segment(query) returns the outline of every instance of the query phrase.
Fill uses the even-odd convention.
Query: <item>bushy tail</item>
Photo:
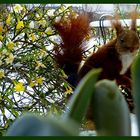
[[[65,19],[66,18],[64,18],[54,25],[55,28],[61,38],[61,43],[59,47],[55,47],[55,57],[57,64],[58,62],[59,67],[63,69],[66,74],[68,75],[70,84],[73,84],[71,85],[75,86],[75,84],[79,67],[82,60],[82,54],[85,49],[83,45],[82,44],[85,38],[89,33],[90,29],[88,16],[85,14],[81,14],[76,17],[72,15],[71,15]]]

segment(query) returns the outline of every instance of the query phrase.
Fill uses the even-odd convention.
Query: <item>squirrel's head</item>
[[[125,28],[123,27],[118,19],[114,19],[116,20],[112,21],[112,24],[116,31],[117,36],[116,49],[119,54],[133,53],[137,52],[140,46],[139,38],[137,33],[136,22],[137,15],[136,11],[132,12],[131,13],[131,25],[129,29],[127,28]]]

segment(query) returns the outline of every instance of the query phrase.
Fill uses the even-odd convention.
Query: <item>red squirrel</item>
[[[130,29],[124,28],[121,24],[118,19],[111,20],[112,25],[116,32],[116,38],[110,41],[101,47],[95,52],[90,55],[85,62],[81,68],[80,67],[81,62],[83,57],[82,52],[86,49],[83,45],[84,40],[87,35],[89,34],[90,30],[89,22],[88,17],[86,14],[79,14],[79,16],[75,17],[74,17],[70,15],[69,20],[62,20],[54,25],[55,28],[61,38],[61,43],[58,50],[55,47],[55,58],[60,68],[62,68],[68,76],[68,82],[74,86],[76,87],[77,84],[91,69],[96,68],[102,68],[102,71],[100,75],[99,80],[103,79],[116,80],[117,84],[121,86],[123,86],[129,89],[130,88],[131,90],[131,76],[130,67],[133,61],[140,46],[139,42],[139,38],[137,33],[136,24],[137,13],[132,11],[131,16],[131,24]],[[133,106],[129,105],[130,111],[134,110],[133,109]],[[130,96],[132,99],[131,91],[130,93],[129,92]]]
[[[112,26],[115,28],[117,37],[113,40],[109,41],[108,43],[104,45],[95,53],[91,54],[90,58],[89,56],[88,58],[79,72],[79,80],[90,70],[93,68],[102,68],[102,71],[99,79],[103,79],[116,80],[117,84],[121,86],[130,90],[131,88],[131,78],[130,67],[138,51],[140,46],[139,42],[139,38],[137,33],[136,24],[136,20],[137,14],[136,12],[132,12],[131,15],[131,24],[130,29],[125,29],[127,28],[122,27],[121,23],[116,18],[113,22],[112,20]],[[134,106],[133,105],[132,101],[131,104],[129,104],[130,111],[132,111]],[[131,98],[133,98],[131,94],[131,92],[127,91],[129,92],[127,96],[128,96]]]

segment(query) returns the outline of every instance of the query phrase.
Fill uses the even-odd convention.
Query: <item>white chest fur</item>
[[[133,52],[133,53],[128,52],[126,53],[125,53],[120,56],[120,60],[122,61],[122,70],[120,72],[121,75],[125,73],[130,65],[131,65],[135,57],[137,52]]]

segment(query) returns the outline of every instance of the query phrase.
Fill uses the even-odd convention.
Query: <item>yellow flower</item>
[[[4,30],[2,25],[0,25],[0,33],[4,32],[6,30]]]
[[[30,85],[29,83],[30,87],[34,87],[36,84],[34,81],[30,81]]]
[[[25,7],[24,7],[22,7],[25,14],[27,11]]]
[[[42,19],[43,20],[38,21],[38,24],[43,26],[44,28],[46,25],[46,20]]]
[[[41,15],[37,14],[34,16],[38,19],[41,17],[39,16]]]
[[[2,52],[3,55],[9,55],[10,53],[6,50],[8,49],[3,49]]]
[[[0,70],[0,79],[4,77],[5,77],[4,70]]]
[[[0,36],[0,41],[4,40],[3,39],[3,36],[1,34]]]
[[[31,34],[30,37],[32,41],[35,41],[37,38],[35,34]]]
[[[6,64],[10,64],[8,63],[12,64],[14,60],[14,57],[12,53],[10,53],[8,57],[6,59]]]
[[[68,79],[68,77],[62,69],[61,71],[62,77],[65,77],[63,78]]]
[[[41,57],[42,56],[46,56],[47,54],[47,52],[45,50],[41,49],[40,52]]]
[[[0,67],[2,64],[2,60],[0,60]]]
[[[13,49],[15,45],[14,42],[9,42],[7,45],[8,49],[11,50]]]
[[[67,95],[68,94],[72,93],[73,90],[72,89],[70,86],[65,87],[66,89],[67,90],[63,93]]]
[[[23,8],[20,4],[16,4],[13,9],[15,9],[13,10],[17,13],[21,12]]]
[[[79,16],[78,15],[77,13],[73,11],[72,14],[72,15],[75,19]]]
[[[54,16],[55,11],[56,10],[52,9],[47,11],[47,15],[51,17]]]
[[[23,21],[18,20],[17,24],[16,29],[20,29],[24,27],[24,25]]]
[[[49,27],[45,30],[45,34],[46,33],[49,35],[53,34],[53,31],[51,27]]]
[[[36,61],[37,65],[36,69],[39,69],[40,67],[45,68],[47,67],[42,63],[40,61]]]
[[[9,14],[6,20],[6,22],[9,26],[11,23],[11,15]]]
[[[68,6],[64,5],[62,5],[59,10],[60,13],[65,11],[66,10]]]
[[[41,84],[39,85],[43,84],[43,82],[44,78],[42,77],[37,77],[36,80],[37,84]]]
[[[19,83],[15,83],[15,90],[18,92],[26,90],[25,89],[25,88],[22,82],[17,82]]]

